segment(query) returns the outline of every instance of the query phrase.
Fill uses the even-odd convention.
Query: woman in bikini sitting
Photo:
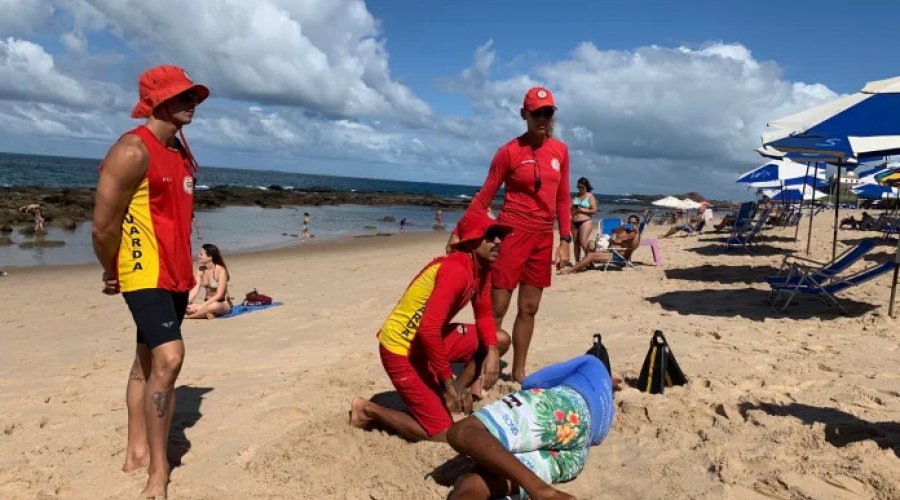
[[[635,214],[630,214],[626,224],[614,230],[610,244],[626,261],[630,261],[632,253],[637,249],[640,243],[640,217]],[[612,252],[602,248],[597,248],[596,241],[591,241],[583,258],[574,266],[565,266],[556,274],[569,274],[586,270],[592,268],[594,264],[600,264],[612,261],[615,256]]]
[[[592,217],[597,211],[596,199],[592,193],[592,186],[588,179],[582,177],[577,180],[577,186],[578,194],[572,199],[572,230],[574,249],[574,255],[576,263],[580,260],[582,253],[587,254],[590,237],[592,230]]]
[[[200,265],[196,277],[196,283],[189,295],[189,303],[185,314],[185,319],[212,319],[229,313],[232,307],[231,300],[228,296],[228,289],[229,273],[217,245],[209,244],[203,244],[198,257]],[[201,288],[205,289],[205,297],[203,302],[193,303],[199,293]]]

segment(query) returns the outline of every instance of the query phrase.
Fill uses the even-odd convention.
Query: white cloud
[[[360,0],[328,0],[314,1],[267,0],[252,2],[233,0],[212,0],[203,2],[118,0],[90,0],[91,4],[107,18],[128,41],[140,50],[148,61],[182,64],[196,78],[209,84],[215,96],[246,100],[272,105],[299,106],[327,116],[348,117],[369,116],[388,117],[418,125],[426,124],[431,114],[429,106],[390,75],[388,56],[375,19]]]
[[[81,84],[74,79],[59,73],[55,67],[53,57],[40,46],[31,42],[10,37],[5,40],[0,40],[0,99],[11,99],[30,100],[78,105],[84,104],[87,100],[87,94]]]
[[[0,0],[0,20],[0,34],[7,36],[26,35],[45,25],[54,11],[53,7],[49,2],[41,0]]]
[[[136,123],[127,117],[136,97],[135,80],[141,69],[164,62],[184,65],[194,78],[212,88],[213,99],[204,103],[187,133],[195,149],[227,161],[232,153],[246,154],[264,167],[269,159],[304,159],[304,166],[323,160],[357,166],[337,173],[441,182],[481,183],[495,149],[525,129],[518,113],[525,90],[539,84],[553,89],[559,108],[557,134],[571,146],[573,176],[590,177],[600,192],[651,192],[695,190],[735,194],[734,176],[760,162],[753,152],[766,122],[836,97],[824,84],[785,81],[777,62],[757,60],[746,46],[716,42],[694,47],[642,47],[626,51],[603,50],[590,43],[579,44],[562,60],[534,63],[542,58],[511,53],[509,61],[499,61],[492,40],[474,49],[471,67],[446,69],[451,76],[438,79],[438,89],[468,98],[472,113],[436,117],[431,107],[391,74],[389,54],[379,24],[361,0],[208,0],[200,2],[117,0],[12,0],[0,0],[0,11],[11,13],[0,20],[0,29],[14,22],[20,35],[0,41],[0,130],[7,138],[22,134],[79,141],[110,142]],[[59,40],[65,50],[51,52],[28,38],[38,27]],[[124,42],[119,48],[108,44],[115,36]]]
[[[600,176],[604,182],[594,182],[613,191],[635,190],[636,178],[651,179],[650,191],[699,189],[700,185],[720,193],[734,188],[729,184],[741,169],[760,161],[752,150],[759,145],[759,136],[768,121],[837,97],[824,85],[785,81],[776,62],[755,60],[748,48],[738,44],[711,43],[699,48],[642,47],[632,51],[601,50],[589,43],[579,44],[566,59],[533,68],[532,72],[493,80],[489,76],[495,59],[491,41],[475,50],[473,65],[452,78],[441,80],[442,88],[465,95],[482,115],[469,120],[447,120],[442,124],[450,134],[468,134],[472,139],[492,137],[498,145],[523,128],[518,113],[525,90],[534,85],[546,85],[553,90],[559,110],[557,133],[571,146],[573,175]],[[728,181],[709,188],[710,178]],[[492,123],[481,125],[485,116],[492,118]]]

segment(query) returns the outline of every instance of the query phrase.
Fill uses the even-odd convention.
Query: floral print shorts
[[[478,410],[473,414],[502,445],[539,477],[549,484],[568,481],[576,477],[583,469],[590,446],[590,416],[586,402],[581,395],[569,386],[562,385],[548,389],[534,389],[518,391]],[[525,498],[525,491],[520,491],[521,498]]]

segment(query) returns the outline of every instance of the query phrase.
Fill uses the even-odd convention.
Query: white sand
[[[712,251],[711,235],[663,240],[664,269],[642,264],[638,270],[592,272],[554,278],[554,286],[545,293],[529,360],[530,370],[586,351],[593,333],[602,332],[615,370],[628,379],[637,377],[653,329],[663,329],[691,383],[654,397],[629,388],[618,395],[615,426],[605,443],[593,449],[583,475],[560,488],[581,498],[900,498],[900,328],[886,314],[890,285],[888,276],[845,293],[849,318],[807,298],[783,315],[766,306],[763,279],[779,265],[781,248],[802,250],[806,245],[793,243],[793,229],[774,229],[769,249],[756,256]],[[447,445],[424,443],[412,445],[382,433],[347,428],[348,400],[392,390],[378,360],[375,332],[413,275],[444,247],[443,233],[365,239],[228,258],[235,297],[255,287],[287,305],[227,320],[189,322],[184,328],[187,356],[177,388],[178,404],[170,450],[183,464],[172,471],[171,498],[445,498],[454,475],[467,466]],[[122,298],[102,296],[96,266],[19,270],[0,280],[0,430],[0,498],[119,498],[136,496],[145,482],[145,473],[120,473],[126,432],[124,388],[134,349],[133,325]],[[830,213],[816,220],[813,257],[830,256]],[[887,243],[876,248],[877,258],[886,259],[896,248]],[[515,387],[504,381],[486,399],[492,400]],[[648,248],[637,251],[635,261],[652,264]],[[846,231],[841,238],[848,241],[875,234]],[[650,226],[651,236],[665,228]]]

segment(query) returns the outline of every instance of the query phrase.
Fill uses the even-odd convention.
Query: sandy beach
[[[806,222],[795,244],[793,228],[770,229],[753,257],[739,249],[726,252],[714,245],[715,234],[661,240],[665,266],[654,267],[647,246],[634,253],[639,268],[556,276],[542,303],[529,360],[529,370],[585,352],[594,333],[602,332],[615,371],[627,380],[637,378],[653,329],[663,329],[690,383],[654,397],[629,387],[616,396],[616,422],[606,441],[592,451],[583,474],[560,488],[580,498],[900,499],[900,321],[888,318],[889,275],[846,292],[842,302],[852,314],[845,316],[809,298],[781,313],[767,306],[764,277],[775,272],[785,251],[804,253]],[[284,303],[281,307],[224,320],[187,322],[183,328],[187,354],[176,388],[177,405],[169,451],[174,467],[169,492],[172,499],[256,498],[415,499],[445,498],[455,477],[469,466],[445,444],[408,444],[388,434],[351,429],[347,424],[348,401],[356,395],[390,398],[391,384],[380,365],[375,333],[411,278],[430,258],[442,252],[446,233],[422,233],[352,239],[262,253],[225,256],[232,274],[231,293],[238,298],[254,287]],[[18,269],[0,280],[0,451],[0,498],[134,498],[144,485],[145,472],[121,473],[126,433],[125,384],[134,349],[134,326],[122,298],[102,296],[99,266]],[[812,258],[831,257],[831,212],[815,219]],[[893,258],[897,242],[883,242],[862,264]],[[878,234],[843,230],[840,248]],[[489,402],[518,387],[503,381],[485,396]],[[665,226],[651,225],[644,237],[662,234]]]

